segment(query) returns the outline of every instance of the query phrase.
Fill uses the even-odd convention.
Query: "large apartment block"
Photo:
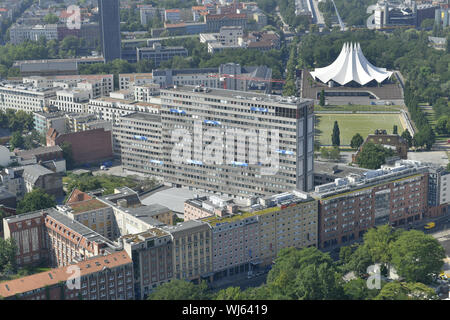
[[[137,112],[120,117],[119,125],[115,127],[113,133],[115,153],[121,157],[122,164],[126,169],[162,176],[163,172],[163,168],[161,160],[162,145],[161,132],[162,132],[161,117],[159,114],[153,114]]]
[[[2,83],[0,86],[0,109],[7,109],[22,110],[30,112],[42,111],[44,107],[49,106],[50,99],[54,98],[56,89],[54,88],[45,88],[35,87],[29,84],[20,84],[20,85],[8,83]]]
[[[276,97],[260,94],[199,87],[182,86],[169,90],[161,90],[161,110],[164,176],[166,182],[220,193],[226,195],[245,197],[275,194],[294,189],[307,191],[313,189],[313,143],[314,125],[313,102],[293,97]],[[211,142],[215,143],[215,150],[208,149]]]
[[[401,160],[393,167],[384,166],[380,169],[369,171],[360,175],[353,174],[345,178],[338,178],[332,183],[316,186],[312,196],[319,201],[319,230],[320,248],[325,248],[336,245],[342,245],[350,241],[360,239],[369,228],[388,223],[394,227],[408,224],[423,219],[427,214],[428,168],[416,162],[408,160]]]
[[[215,215],[200,219],[211,227],[213,252],[212,256],[214,280],[255,269],[264,266],[270,265],[280,250],[289,247],[303,248],[317,245],[318,241],[317,229],[318,221],[318,209],[317,202],[306,193],[296,191],[292,191],[258,199],[253,205],[240,208],[239,212],[226,214],[221,216]],[[201,205],[203,201],[198,199],[188,200],[191,204]]]

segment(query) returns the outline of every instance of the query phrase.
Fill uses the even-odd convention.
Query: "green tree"
[[[433,289],[429,287],[422,283],[410,283],[394,281],[389,283],[385,284],[379,293],[373,300],[437,300],[438,297]]]
[[[322,89],[320,94],[320,98],[319,103],[321,107],[322,105],[322,108],[325,104],[325,93],[324,89]]]
[[[208,291],[206,282],[196,285],[190,282],[182,280],[173,280],[170,282],[162,285],[158,287],[149,295],[148,300],[205,300],[210,297]]]
[[[353,270],[358,276],[362,276],[367,273],[367,269],[372,263],[372,258],[368,249],[367,246],[362,245],[358,245],[357,249],[356,249],[348,259],[347,263],[343,266],[343,270],[348,272]]]
[[[44,190],[37,188],[32,191],[27,193],[22,200],[18,202],[17,209],[17,213],[25,213],[39,210],[49,208],[56,206],[56,202],[54,197],[48,194]]]
[[[324,253],[313,247],[299,250],[295,248],[286,248],[279,251],[273,267],[268,275],[267,282],[267,286],[272,299],[292,299],[311,300],[334,299],[340,299],[343,293],[342,284],[342,279],[329,255]]]
[[[385,159],[394,155],[394,150],[386,148],[378,144],[375,144],[371,142],[367,142],[364,146],[361,151],[360,151],[356,160],[356,163],[360,166],[364,168],[371,169],[380,169],[381,165],[385,163]]]
[[[399,275],[403,277],[408,281],[415,281],[425,283],[429,283],[432,279],[431,274],[439,274],[444,264],[443,260],[445,257],[445,250],[435,238],[422,232],[414,230],[402,233],[393,244],[391,249],[392,263]]]
[[[362,136],[358,133],[357,133],[352,137],[350,145],[353,149],[357,149],[363,144],[364,140]]]
[[[66,166],[69,170],[73,169],[75,164],[74,161],[73,157],[72,148],[71,144],[67,142],[63,142],[60,146],[61,150],[62,148],[63,157],[66,161]]]
[[[55,24],[59,22],[59,19],[57,15],[56,17],[56,15],[52,13],[48,13],[43,19],[43,21],[47,24]]]
[[[398,134],[398,127],[399,126],[395,125],[393,127],[393,134]]]
[[[401,235],[402,231],[401,229],[396,230],[388,225],[384,225],[379,227],[369,229],[364,235],[364,246],[366,246],[371,257],[373,263],[381,263],[387,266],[391,261],[391,251],[390,249],[393,242]]]
[[[445,115],[442,115],[437,121],[435,127],[436,132],[439,134],[447,134],[450,120],[450,117]]]
[[[332,135],[332,145],[335,146],[340,146],[340,132],[338,124],[337,120],[336,122],[335,120]]]
[[[228,287],[228,288],[221,290],[215,295],[214,299],[217,300],[244,300],[244,295],[241,290],[240,287]]]
[[[406,140],[408,144],[408,148],[412,147],[412,137],[409,131],[407,130],[409,129],[405,129],[405,130],[401,135],[401,137],[405,139]]]
[[[346,297],[351,300],[370,300],[377,296],[380,290],[374,289],[369,289],[366,281],[360,278],[356,278],[358,279],[353,279],[345,283],[343,286]]]
[[[25,141],[21,133],[22,132],[16,131],[12,134],[10,141],[10,150],[12,151],[17,148],[23,148],[24,146]]]
[[[17,262],[16,260],[17,246],[13,238],[6,239],[0,238],[0,273],[6,274],[11,273],[15,273],[17,270]]]

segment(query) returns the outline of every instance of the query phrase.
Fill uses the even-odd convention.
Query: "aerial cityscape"
[[[176,310],[180,316],[275,315],[266,300],[450,300],[450,0],[197,0],[0,0],[0,300],[148,300],[246,301],[221,309],[186,303]]]

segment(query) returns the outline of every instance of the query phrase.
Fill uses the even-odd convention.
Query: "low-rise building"
[[[366,144],[370,142],[375,144],[379,144],[385,147],[393,149],[396,153],[401,159],[407,159],[408,145],[407,141],[397,134],[387,134],[386,130],[377,129],[373,134],[369,134],[363,143],[358,149],[357,153],[352,155],[352,161],[356,162],[359,154],[364,148]]]

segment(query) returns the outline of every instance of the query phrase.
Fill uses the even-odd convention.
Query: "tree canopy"
[[[381,145],[372,143],[373,142],[367,142],[359,153],[357,157],[356,162],[359,166],[369,169],[380,169],[381,165],[385,163],[386,158],[392,156],[396,153],[391,149],[386,148]]]
[[[17,208],[17,213],[25,213],[39,210],[49,208],[56,206],[56,202],[54,197],[48,194],[44,190],[37,188],[30,192],[26,193],[23,199],[18,203]]]
[[[208,292],[207,284],[203,281],[200,285],[196,285],[190,282],[183,280],[178,280],[176,279],[157,287],[148,297],[148,300],[205,300],[211,297]]]

